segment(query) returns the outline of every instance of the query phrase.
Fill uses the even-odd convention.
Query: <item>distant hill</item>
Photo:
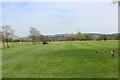
[[[95,33],[83,33],[86,37],[86,35],[90,37],[88,38],[96,39],[101,36],[103,35],[107,35],[109,38],[109,39],[113,39],[113,37],[111,38],[109,37],[111,36],[118,37],[119,36],[119,39],[120,37],[120,32],[119,35],[118,35],[118,33],[109,34],[105,34]],[[51,41],[57,41],[58,39],[63,40],[64,40],[68,37],[70,37],[74,35],[75,34],[56,34],[54,35],[46,35],[44,36],[48,36]],[[26,41],[29,40],[29,41],[32,40],[28,37],[20,37],[17,39]]]

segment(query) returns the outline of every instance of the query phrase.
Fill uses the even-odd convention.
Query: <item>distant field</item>
[[[40,44],[34,45],[33,45],[30,43],[17,43],[13,45],[15,46],[8,49],[8,48],[3,49],[3,77],[8,78],[117,78],[118,76],[118,41],[77,41],[73,42],[50,42],[49,44],[45,45]],[[110,52],[113,47],[115,50],[115,57],[112,57]],[[97,51],[97,55],[96,53]]]

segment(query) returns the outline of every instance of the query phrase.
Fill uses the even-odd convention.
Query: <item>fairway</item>
[[[3,62],[3,77],[6,78],[117,78],[118,76],[118,41],[116,40],[112,40],[110,41],[78,41],[50,42],[48,44],[44,45],[40,44],[34,45],[31,44],[33,43],[25,42],[16,43],[15,42],[14,47],[8,48],[6,48],[2,50]],[[114,58],[111,54],[111,51],[113,47],[115,50],[115,55]]]

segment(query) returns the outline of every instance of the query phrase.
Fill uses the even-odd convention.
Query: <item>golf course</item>
[[[51,42],[47,42],[49,43],[44,45],[41,43],[34,45],[33,46],[32,42],[19,42],[11,43],[15,46],[8,48],[3,48],[2,51],[2,73],[3,71],[2,76],[5,78],[118,78],[118,40],[109,40],[105,41],[69,41]],[[115,51],[115,56],[112,56],[111,54],[111,50],[114,49]]]

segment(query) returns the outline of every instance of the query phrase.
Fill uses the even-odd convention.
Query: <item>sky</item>
[[[4,2],[0,3],[0,11],[2,11],[2,13],[0,13],[0,21],[2,25],[11,25],[12,29],[14,29],[16,35],[21,37],[28,36],[30,27],[32,27],[36,28],[44,35],[63,34],[68,34],[75,33],[79,31],[83,33],[117,33],[118,31],[118,6],[116,5],[114,5],[110,2],[94,2],[96,1],[90,2],[89,1],[83,2],[67,2],[61,1],[63,2]]]

